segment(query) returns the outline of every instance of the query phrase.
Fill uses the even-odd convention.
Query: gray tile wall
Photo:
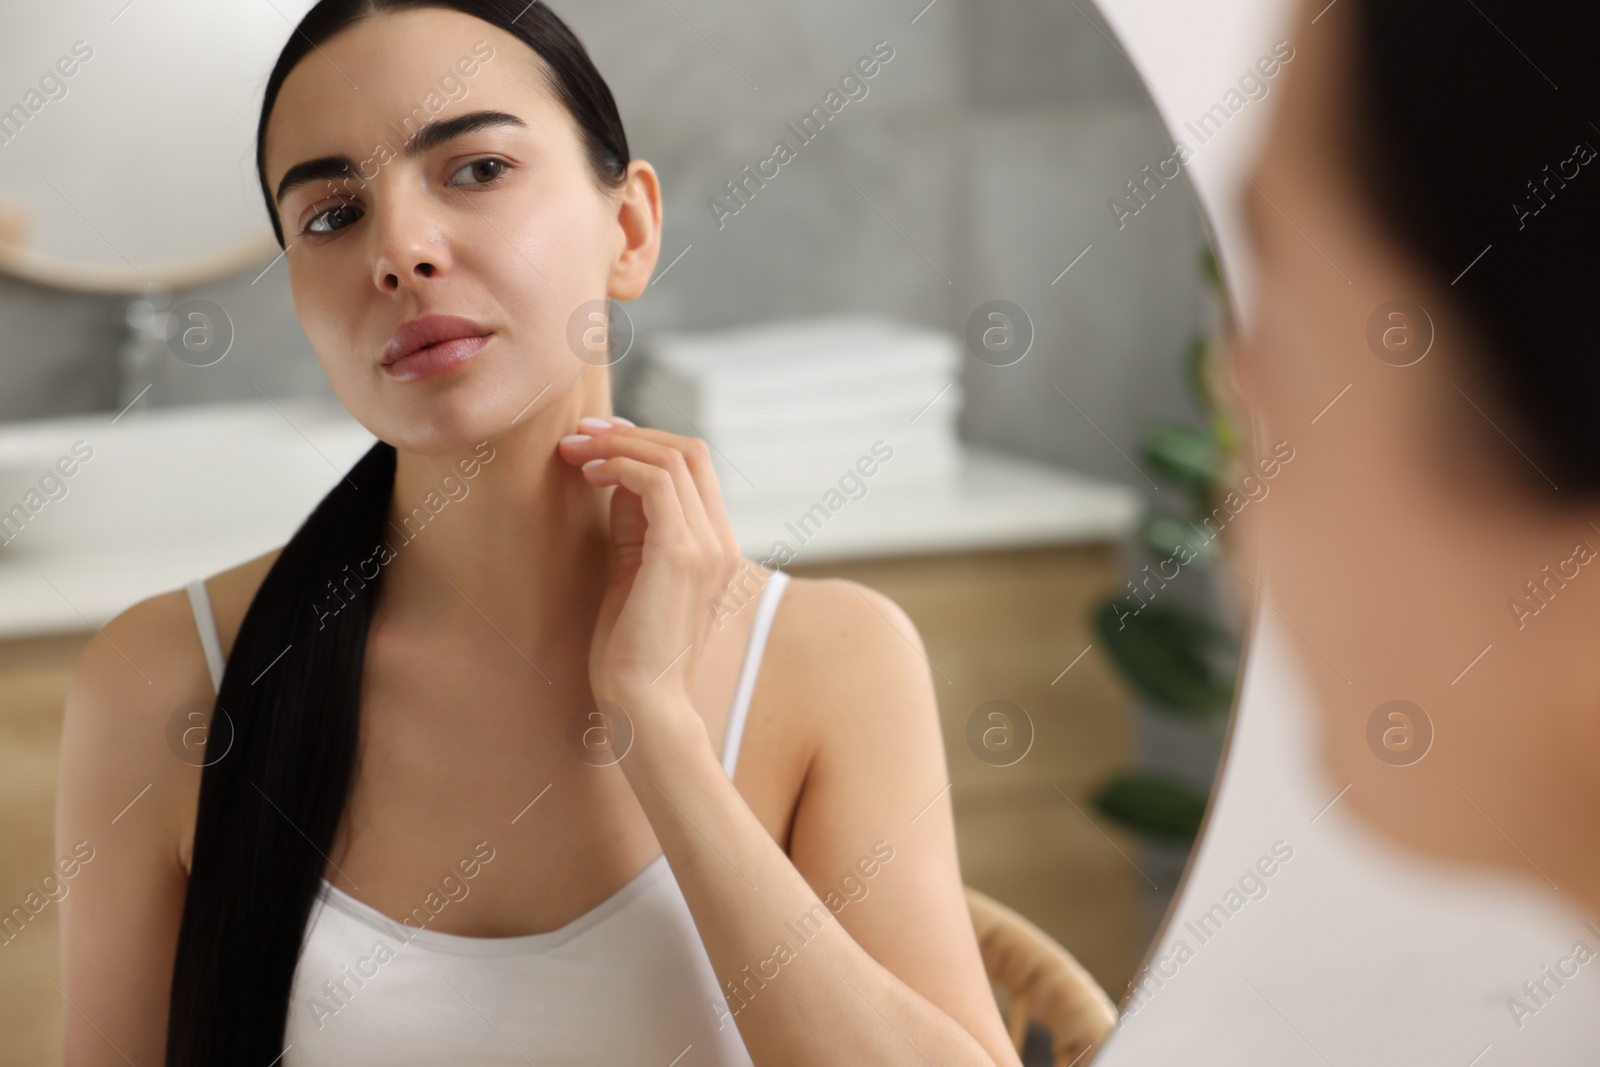
[[[118,301],[88,297],[23,281],[0,274],[0,421],[30,418],[46,414],[86,412],[110,408],[116,403],[118,386],[116,348],[123,329],[123,311]]]

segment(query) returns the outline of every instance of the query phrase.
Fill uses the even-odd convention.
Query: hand
[[[557,447],[562,458],[579,467],[584,478],[595,487],[615,486],[609,514],[613,561],[592,640],[589,667],[594,698],[614,702],[634,716],[651,706],[690,707],[695,667],[715,614],[712,607],[744,562],[728,519],[706,443],[700,439],[608,420],[583,419],[578,434],[564,438]]]

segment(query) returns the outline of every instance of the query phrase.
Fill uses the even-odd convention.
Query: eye
[[[302,233],[327,234],[335,232],[359,219],[362,213],[352,203],[344,202],[336,206],[317,213],[311,217]],[[332,224],[335,218],[347,219],[341,225]],[[322,220],[328,220],[325,224]]]
[[[449,184],[456,185],[453,179],[469,171],[473,172],[473,177],[469,184],[486,185],[504,175],[507,165],[504,161],[490,157],[486,157],[466,164],[456,171]]]

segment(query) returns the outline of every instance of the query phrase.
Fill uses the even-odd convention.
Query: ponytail
[[[231,650],[216,703],[232,724],[231,749],[202,772],[188,892],[177,945],[167,1036],[168,1065],[269,1065],[281,1055],[291,989],[303,937],[349,794],[357,752],[362,669],[371,610],[382,572],[369,581],[353,571],[381,543],[393,490],[396,454],[392,446],[379,441],[329,493],[282,550],[255,595]],[[346,601],[336,613],[326,609],[330,593]]]

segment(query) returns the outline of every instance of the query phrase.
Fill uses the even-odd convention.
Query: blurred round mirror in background
[[[6,33],[0,35],[0,69],[8,73],[0,92],[0,270],[68,289],[134,292],[154,282],[177,286],[211,280],[276,252],[254,173],[255,128],[263,84],[283,38],[311,4],[306,0],[224,4],[199,0],[82,0],[72,3],[31,5],[8,13]]]

